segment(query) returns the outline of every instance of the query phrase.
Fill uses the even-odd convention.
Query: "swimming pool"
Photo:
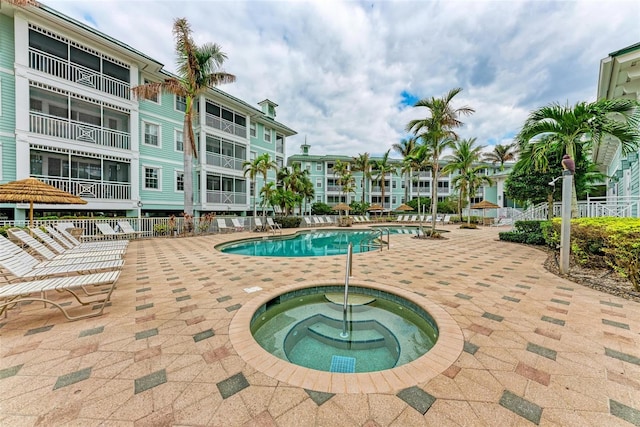
[[[230,242],[216,246],[217,250],[225,253],[255,256],[301,257],[341,255],[346,254],[349,242],[353,244],[353,253],[365,252],[375,249],[370,243],[380,236],[380,232],[373,229],[358,229],[356,230],[317,230],[301,231],[295,234],[287,236],[273,236]]]

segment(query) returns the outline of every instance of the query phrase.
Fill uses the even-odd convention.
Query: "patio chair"
[[[320,226],[321,224],[317,216],[314,216],[313,219],[314,223],[316,226]]]
[[[217,218],[216,221],[218,228],[219,232],[223,233],[228,232],[232,232],[235,230],[234,229],[228,226],[227,227],[226,220],[223,218]]]
[[[276,230],[279,230],[281,234],[282,233],[282,229],[280,224],[274,222],[274,221],[271,217],[267,217],[266,220],[268,225],[270,226],[274,233],[275,233]]]
[[[92,256],[96,253],[100,253],[102,255],[118,255],[120,258],[126,252],[126,248],[111,249],[108,247],[103,248],[98,246],[86,248],[73,248],[69,249],[63,246],[50,236],[39,228],[31,228],[30,232],[46,246],[55,253],[59,254],[63,254],[69,257],[77,257]]]
[[[33,237],[23,230],[14,228],[7,230],[9,236],[30,248],[47,261],[46,266],[93,262],[100,262],[121,259],[120,254],[102,254],[98,252],[73,253],[69,254],[56,254]]]
[[[328,225],[335,225],[335,221],[330,217],[329,216],[325,216],[325,220]]]
[[[404,217],[406,216],[404,215],[399,215],[396,220],[396,222],[403,222],[405,221]]]
[[[255,228],[254,232],[255,231],[261,231],[259,232],[267,231],[267,227],[263,224],[262,220],[258,217],[255,217],[253,220]]]
[[[16,282],[9,284],[0,285],[0,314],[6,315],[8,311],[23,302],[30,302],[37,301],[52,305],[59,309],[67,319],[72,321],[101,315],[112,294],[117,280],[120,274],[119,270],[92,274],[50,278],[40,280]],[[69,293],[83,306],[92,305],[92,311],[82,315],[71,316],[66,308],[68,303],[60,304],[47,298],[46,293],[54,290],[58,292],[65,291]],[[96,295],[103,295],[99,298],[87,301],[78,296],[78,290],[82,290],[85,295],[92,297]],[[86,287],[93,286],[106,286],[111,285],[108,289],[95,292],[89,292]]]
[[[98,228],[99,232],[106,238],[113,238],[117,239],[129,237],[129,234],[122,232],[115,231],[108,223],[95,223],[96,228]]]
[[[135,230],[131,224],[126,220],[122,220],[117,222],[117,224],[120,229],[122,233],[130,235],[134,237],[138,237],[142,235],[144,232]]]
[[[81,242],[74,237],[64,229],[59,229],[57,230],[50,226],[45,226],[44,228],[49,235],[59,243],[68,249],[89,251],[102,250],[108,249],[113,250],[119,249],[126,250],[128,244],[128,240],[112,241]]]
[[[445,215],[442,219],[441,221],[443,225],[445,224],[449,224],[451,219],[451,215]]]
[[[232,224],[235,229],[235,231],[245,231],[245,227],[243,223],[241,223],[240,219],[236,218],[231,218]]]
[[[315,223],[310,219],[312,218],[307,217],[303,217],[303,220],[305,224],[309,227],[314,227],[315,225]]]
[[[17,278],[44,278],[48,276],[63,275],[67,275],[70,273],[81,273],[96,272],[102,270],[111,270],[120,269],[125,261],[121,259],[97,262],[72,263],[64,264],[48,265],[49,261],[41,262],[5,237],[0,236],[0,266],[5,269]]]

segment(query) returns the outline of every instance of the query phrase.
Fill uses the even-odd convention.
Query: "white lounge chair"
[[[56,253],[59,254],[63,254],[69,257],[77,257],[92,256],[96,253],[100,253],[102,255],[118,255],[120,258],[126,252],[126,248],[122,248],[112,249],[108,247],[102,248],[98,246],[85,248],[73,248],[69,249],[63,246],[46,233],[39,228],[33,228],[29,231],[46,246]]]
[[[96,228],[97,228],[103,237],[108,238],[123,239],[131,236],[127,233],[115,231],[108,223],[95,223]]]
[[[265,225],[263,224],[262,220],[258,217],[254,217],[253,222],[254,222],[255,230],[253,231],[266,231],[267,229]]]
[[[117,253],[115,254],[102,254],[98,252],[73,253],[69,254],[56,254],[22,229],[9,229],[7,232],[9,236],[19,241],[24,245],[26,245],[39,254],[40,256],[48,261],[45,265],[49,266],[80,263],[109,261],[112,260],[121,259],[121,255]]]
[[[55,229],[50,226],[44,226],[45,230],[50,236],[67,249],[82,250],[88,251],[93,250],[117,249],[126,250],[128,244],[128,240],[112,241],[81,242],[64,229]]]
[[[232,224],[235,229],[235,231],[245,231],[245,227],[243,223],[241,223],[240,219],[236,218],[231,218]]]
[[[59,309],[68,320],[76,320],[101,315],[106,305],[109,301],[120,273],[120,270],[92,274],[50,278],[32,281],[25,281],[8,284],[0,285],[0,314],[6,315],[7,311],[22,302],[37,301],[52,305]],[[70,315],[65,306],[47,298],[46,293],[54,290],[58,292],[65,291],[69,293],[82,305],[92,305],[92,311],[82,315]],[[88,301],[82,299],[77,293],[80,288],[87,296],[102,295],[102,297]],[[104,286],[110,285],[109,289],[92,292],[87,291],[87,286]]]
[[[441,221],[443,225],[445,224],[449,224],[451,219],[451,215],[445,215],[442,219]]]
[[[129,222],[130,221],[122,220],[117,222],[117,224],[121,232],[127,235],[134,237],[139,237],[145,232],[135,230]]]
[[[315,225],[315,223],[310,219],[312,218],[307,217],[303,217],[303,220],[305,224],[309,227],[314,227]]]
[[[223,218],[217,218],[216,220],[219,232],[223,233],[228,232],[232,232],[235,230],[234,229],[228,226],[227,227],[226,220]]]
[[[329,216],[325,216],[325,222],[329,225],[335,225],[335,221]]]
[[[267,223],[275,233],[276,230],[279,230],[281,234],[282,231],[281,226],[281,225],[275,222],[271,217],[267,217],[266,219]]]
[[[61,275],[68,275],[69,273],[92,272],[97,272],[101,270],[109,270],[120,269],[124,263],[123,259],[105,261],[55,265],[48,265],[49,261],[41,262],[3,236],[0,236],[0,266],[5,269],[17,278],[44,278],[48,276]]]

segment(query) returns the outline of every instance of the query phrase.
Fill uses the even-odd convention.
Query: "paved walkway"
[[[132,240],[112,303],[103,316],[70,323],[56,310],[33,302],[10,312],[7,319],[0,319],[0,426],[44,425],[115,426],[211,425],[216,426],[507,426],[511,425],[604,426],[640,426],[640,304],[589,289],[550,274],[541,266],[546,256],[536,249],[496,240],[499,229],[463,230],[448,225],[447,240],[416,240],[407,235],[392,236],[392,250],[354,255],[354,277],[424,295],[449,313],[464,333],[464,348],[453,364],[433,379],[391,392],[360,394],[318,392],[291,385],[262,373],[238,354],[229,337],[229,325],[238,310],[262,292],[270,292],[283,285],[321,281],[339,283],[344,280],[344,257],[304,258],[256,258],[222,254],[212,249],[215,244],[250,233],[170,239]],[[264,289],[256,294],[243,289],[258,286]]]

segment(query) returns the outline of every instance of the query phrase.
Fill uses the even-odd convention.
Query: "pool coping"
[[[334,373],[316,370],[292,364],[269,353],[256,342],[250,331],[250,324],[255,312],[268,301],[282,294],[304,288],[340,284],[323,281],[309,281],[283,286],[256,296],[241,307],[232,319],[229,326],[229,339],[235,351],[246,363],[267,376],[294,386],[321,392],[334,393],[395,393],[403,389],[427,382],[443,372],[455,362],[463,351],[464,337],[460,327],[444,308],[417,294],[397,287],[368,281],[360,281],[351,279],[349,285],[371,288],[394,294],[415,303],[430,314],[438,327],[439,337],[432,349],[424,355],[409,363],[390,369],[377,372],[359,373]]]

